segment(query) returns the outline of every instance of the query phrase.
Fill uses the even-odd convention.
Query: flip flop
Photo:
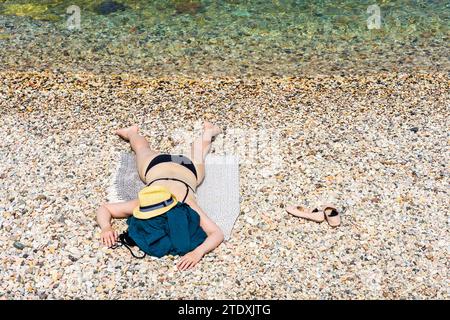
[[[324,216],[328,223],[331,227],[335,227],[339,226],[341,222],[340,219],[340,215],[337,209],[334,205],[330,204],[326,204],[321,206],[321,210],[324,214]]]
[[[300,206],[290,206],[286,208],[286,209],[289,214],[302,218],[320,223],[324,221],[325,220],[325,216],[323,211],[318,208],[311,209]]]

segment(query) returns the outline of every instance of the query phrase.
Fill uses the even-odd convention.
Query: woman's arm
[[[201,259],[205,254],[211,251],[220,245],[224,240],[224,236],[222,231],[206,214],[196,203],[190,203],[191,208],[195,210],[199,214],[200,218],[200,225],[207,235],[207,237],[202,244],[192,251],[183,256],[177,264],[178,270],[187,270],[195,266]]]
[[[101,229],[101,242],[105,245],[109,247],[116,243],[118,235],[116,231],[114,231],[111,225],[111,218],[126,218],[132,215],[133,210],[138,204],[138,199],[119,203],[108,203],[101,205],[97,212],[97,221]]]

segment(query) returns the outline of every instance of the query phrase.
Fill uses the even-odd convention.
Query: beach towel
[[[197,200],[199,205],[207,214],[223,231],[225,240],[230,238],[234,224],[240,212],[239,179],[239,160],[237,156],[233,155],[219,155],[209,154],[206,159],[205,164],[205,178],[202,184],[198,187],[197,194]],[[131,200],[136,198],[138,193],[145,185],[140,178],[137,171],[135,157],[134,153],[122,153],[119,160],[113,175],[107,198],[111,202],[126,201]]]

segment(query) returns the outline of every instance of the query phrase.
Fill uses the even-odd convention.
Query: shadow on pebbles
[[[448,298],[448,174],[449,80],[446,74],[384,74],[348,77],[237,79],[160,79],[69,74],[2,72],[0,78],[0,298],[185,298],[265,298],[269,299],[364,298]],[[119,153],[130,148],[114,134],[115,129],[137,123],[153,148],[166,152],[185,149],[196,126],[202,120],[217,122],[226,132],[214,142],[213,153],[238,153],[241,158],[241,213],[236,223],[231,240],[204,258],[195,270],[182,273],[175,270],[176,258],[134,260],[125,249],[112,250],[101,247],[95,217],[96,209],[106,198],[106,191]],[[313,205],[330,200],[341,207],[343,224],[338,229],[297,219],[287,214],[284,207],[291,204]],[[113,224],[120,232],[126,228],[124,220]]]

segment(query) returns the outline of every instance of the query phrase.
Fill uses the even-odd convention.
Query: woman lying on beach
[[[111,218],[127,218],[129,240],[147,254],[159,257],[169,254],[182,256],[177,264],[178,270],[186,270],[195,266],[205,254],[216,248],[224,239],[222,231],[206,214],[196,202],[195,191],[204,178],[205,174],[205,158],[210,149],[213,138],[220,133],[220,129],[211,123],[205,122],[202,135],[193,142],[191,150],[193,162],[188,158],[183,156],[164,154],[151,150],[146,139],[138,133],[138,127],[134,126],[118,130],[117,134],[125,140],[130,142],[132,148],[136,155],[137,166],[141,179],[148,185],[140,191],[137,199],[125,202],[104,204],[98,209],[97,220],[101,229],[101,242],[112,248],[119,239],[118,233],[112,229]]]

